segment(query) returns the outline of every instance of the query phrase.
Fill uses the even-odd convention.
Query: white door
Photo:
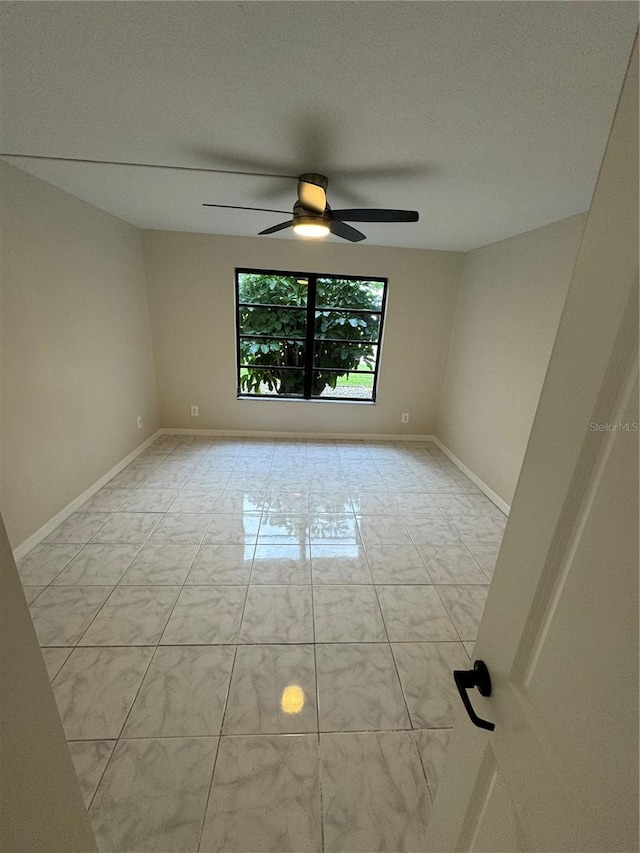
[[[637,361],[638,219],[638,61],[636,45],[618,106],[542,393],[474,654],[486,663],[492,680],[492,695],[484,699],[475,688],[467,693],[478,716],[496,724],[492,733],[473,726],[461,704],[429,827],[428,853],[451,853],[455,851],[558,853],[565,851],[616,853],[638,850],[638,437]]]

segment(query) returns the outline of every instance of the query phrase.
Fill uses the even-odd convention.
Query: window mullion
[[[304,398],[309,400],[312,396],[313,378],[313,362],[315,330],[315,310],[316,296],[317,274],[308,274],[307,309],[307,323],[306,334],[305,359]]]

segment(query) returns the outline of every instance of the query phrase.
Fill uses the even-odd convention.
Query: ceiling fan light
[[[328,224],[319,217],[299,217],[293,226],[294,232],[304,237],[317,238],[326,236],[330,230]]]

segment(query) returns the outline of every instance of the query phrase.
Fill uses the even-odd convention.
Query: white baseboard
[[[457,457],[452,452],[448,447],[441,442],[435,435],[432,439],[435,443],[443,452],[483,493],[507,516],[510,514],[510,506],[501,498],[482,480]]]
[[[52,532],[60,524],[102,488],[108,482],[125,468],[151,444],[163,431],[158,430],[80,495],[61,510],[38,530],[13,550],[14,558],[16,562],[21,559]]]
[[[180,435],[209,436],[214,437],[219,436],[276,439],[282,438],[289,439],[333,440],[388,441],[402,441],[413,442],[436,441],[435,437],[431,435],[383,434],[308,432],[231,430],[163,428],[159,430],[159,434],[166,435]]]

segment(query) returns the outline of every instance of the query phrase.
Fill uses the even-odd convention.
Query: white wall
[[[456,456],[507,503],[511,503],[570,280],[586,216],[581,214],[468,253],[465,259],[438,415],[437,436]]]
[[[20,544],[155,431],[158,425],[158,407],[146,289],[141,231],[17,169],[2,163],[0,167],[2,260],[1,265],[1,344],[2,348],[0,477],[2,510],[12,547]],[[136,428],[136,415],[143,415],[143,430]]]
[[[228,430],[256,430],[344,434],[428,434],[433,432],[462,260],[462,254],[323,243],[263,237],[247,238],[173,232],[145,232],[144,240],[162,427]],[[234,288],[234,268],[243,267],[389,277],[389,285],[377,404],[251,400],[237,400]],[[410,412],[410,424],[401,427],[401,412]],[[199,405],[200,417],[190,417],[191,404]]]

